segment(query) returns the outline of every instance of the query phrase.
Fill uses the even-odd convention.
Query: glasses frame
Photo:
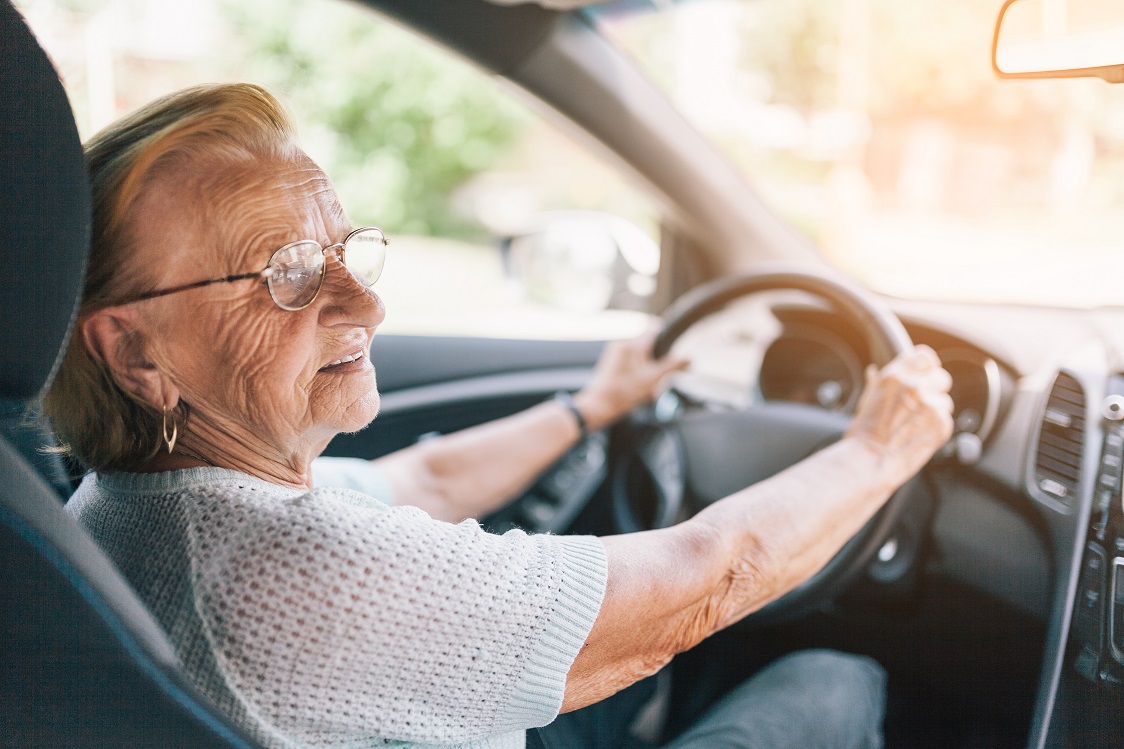
[[[324,258],[319,275],[316,289],[307,303],[297,307],[284,305],[277,299],[268,283],[275,272],[273,265],[278,254],[295,246],[310,242],[320,246],[315,240],[302,239],[291,242],[278,249],[270,256],[270,260],[265,269],[257,272],[230,275],[224,277],[194,282],[135,295],[117,303],[121,305],[165,296],[184,291],[222,283],[229,283],[252,279],[258,279],[269,288],[270,297],[277,306],[286,311],[299,311],[311,305],[319,295],[327,270],[327,262],[331,254],[335,255],[346,269],[346,259],[343,254],[345,246],[357,233],[373,230],[378,232],[381,237],[384,250],[391,242],[379,226],[363,226],[350,231],[343,241],[320,248]]]

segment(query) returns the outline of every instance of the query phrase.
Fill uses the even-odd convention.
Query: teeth
[[[358,352],[358,353],[344,357],[335,361],[331,362],[328,366],[335,366],[341,364],[348,363],[359,359],[363,357],[363,352]]]

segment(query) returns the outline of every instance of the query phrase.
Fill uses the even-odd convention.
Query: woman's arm
[[[677,527],[603,539],[609,562],[608,586],[599,617],[569,673],[563,712],[597,702],[664,666],[672,657],[792,589],[826,564],[884,503],[893,490],[916,473],[951,433],[950,379],[931,350],[921,347],[901,356],[877,374],[870,374],[860,409],[844,439],[783,472],[716,503]]]
[[[486,514],[504,505],[577,442],[581,432],[574,416],[561,402],[547,402],[515,415],[448,435],[430,439],[374,461],[391,482],[397,503],[417,506],[436,518],[454,522]],[[657,362],[650,357],[653,334],[635,340],[607,343],[589,384],[573,398],[590,431],[600,430],[653,397],[666,375],[686,364],[670,356]]]

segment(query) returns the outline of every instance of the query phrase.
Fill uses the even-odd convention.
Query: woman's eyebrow
[[[285,245],[298,238],[288,239],[290,230],[284,232],[268,231],[253,234],[245,238],[235,237],[228,246],[231,248],[230,256],[234,273],[247,272],[264,269],[275,252]]]

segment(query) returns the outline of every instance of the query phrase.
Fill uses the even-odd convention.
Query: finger
[[[681,356],[674,356],[669,354],[657,362],[658,371],[661,378],[676,371],[683,371],[689,366],[690,360]]]
[[[651,353],[657,338],[662,329],[662,324],[657,320],[653,320],[648,325],[645,331],[638,336],[634,340],[638,347],[647,352]]]
[[[914,346],[912,350],[908,351],[904,360],[912,367],[920,369],[926,369],[934,367],[939,367],[941,364],[939,357],[933,349],[926,345],[922,344]]]
[[[916,371],[939,366],[939,360],[930,347],[923,346],[916,346],[901,353],[883,368],[890,371]]]
[[[951,433],[954,427],[953,412],[954,405],[948,396],[930,396],[922,401],[919,407],[928,414],[918,416],[927,420],[936,418],[941,430]]]
[[[942,368],[935,368],[930,370],[901,373],[895,375],[902,383],[911,388],[923,391],[946,393],[950,391],[953,383],[951,375]]]
[[[942,368],[937,368],[925,374],[925,384],[929,387],[947,393],[951,388],[953,381],[949,372]]]

